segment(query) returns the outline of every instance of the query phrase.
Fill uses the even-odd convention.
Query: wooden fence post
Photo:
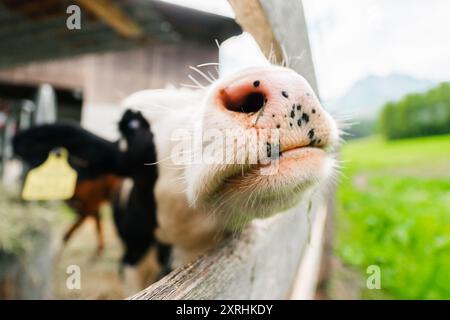
[[[244,30],[252,34],[262,49],[264,53],[268,54],[272,48],[275,53],[279,63],[287,56],[289,60],[290,67],[306,78],[318,96],[318,88],[313,63],[302,3],[301,0],[285,0],[281,1],[273,0],[228,0],[232,6],[236,15],[236,20]]]

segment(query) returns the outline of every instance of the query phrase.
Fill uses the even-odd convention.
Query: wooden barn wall
[[[49,83],[57,87],[71,89],[82,89],[85,77],[84,66],[86,57],[79,57],[77,58],[65,59],[40,63],[31,63],[19,66],[9,69],[0,70],[0,81],[12,84],[25,85],[38,85],[44,83]]]
[[[54,61],[27,64],[10,69],[0,70],[0,81],[10,83],[38,85],[44,83],[50,83],[56,87],[82,90],[83,96],[82,125],[107,138],[116,139],[114,124],[120,116],[118,107],[122,99],[135,91],[152,88],[163,88],[170,84],[178,86],[182,83],[191,83],[187,76],[190,73],[188,67],[207,62],[217,62],[217,48],[214,43],[210,46],[203,46],[196,43],[185,43],[179,44],[162,44],[120,52],[110,52],[86,55],[77,57]]]
[[[86,70],[87,82],[84,89],[87,103],[118,103],[126,96],[138,90],[150,88],[162,88],[169,84],[179,86],[180,83],[188,83],[189,65],[197,65],[201,63],[217,61],[217,47],[201,47],[197,44],[185,44],[181,45],[161,45],[125,52],[107,53],[91,56],[86,62],[89,66]]]

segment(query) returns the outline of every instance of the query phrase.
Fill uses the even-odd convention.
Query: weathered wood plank
[[[249,0],[245,1],[235,0],[229,0],[229,2],[233,8],[236,16],[236,20],[246,32],[250,32],[262,49],[264,54],[268,55],[273,50],[277,62],[280,63],[283,59],[283,55],[280,44],[275,35],[266,14],[263,10],[260,0]]]
[[[303,7],[301,0],[273,1],[275,0],[260,0],[262,6],[271,26],[276,39],[279,41],[279,46],[284,49],[289,61],[289,66],[308,80],[317,95],[319,94],[310,45],[306,24]]]
[[[311,52],[308,35],[306,31],[306,23],[303,11],[303,6],[301,0],[285,0],[281,1],[267,0],[248,0],[244,1],[236,0],[229,0],[236,14],[236,21],[242,26],[244,30],[252,34],[260,46],[267,55],[273,49],[278,62],[283,61],[287,55],[289,66],[307,79],[316,93],[318,94],[318,89]]]
[[[322,202],[315,212],[315,218],[311,225],[310,235],[310,242],[306,247],[301,260],[293,286],[293,289],[290,296],[291,299],[300,299],[300,300],[313,298],[316,294],[316,288],[320,274],[323,257],[322,249],[325,241],[325,227],[327,220],[327,209],[324,203]]]
[[[269,219],[255,221],[251,224],[239,235],[224,242],[211,252],[199,258],[191,264],[176,270],[165,278],[129,299],[284,299],[288,297],[294,281],[303,249],[307,245],[309,236],[309,222],[313,217],[308,215],[308,203],[303,203],[298,207]],[[311,208],[309,215],[313,214],[315,208]]]
[[[130,17],[118,6],[112,1],[108,0],[98,0],[94,1],[88,0],[76,0],[77,3],[81,5],[86,9],[98,17],[103,21],[109,25],[121,35],[125,37],[132,38],[138,38],[143,35],[143,31],[137,22]]]
[[[326,208],[319,199],[304,199],[306,200],[287,212],[281,213],[270,219],[254,221],[236,237],[225,241],[220,246],[183,268],[176,270],[166,277],[129,299],[284,299],[290,297],[294,288],[302,298],[312,298],[312,292],[316,282],[317,273],[320,256],[323,227],[326,213],[322,212],[321,219],[315,219],[315,213],[318,207]],[[245,1],[229,0],[236,14],[236,20],[244,29],[252,34],[267,55],[272,47],[279,62],[286,56],[291,57],[301,56],[300,62],[291,61],[291,67],[305,77],[317,92],[317,87],[308,39],[301,0],[251,0]],[[311,228],[316,229],[316,245],[311,247],[309,256],[316,260],[302,265],[303,279],[297,278],[297,272],[305,249],[309,244]]]

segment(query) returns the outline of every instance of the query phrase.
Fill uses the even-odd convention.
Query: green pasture
[[[450,299],[450,135],[389,141],[376,137],[351,141],[342,148],[342,175],[338,190],[338,226],[336,253],[346,264],[357,268],[365,278],[368,265],[378,265],[381,269],[381,290],[363,290],[363,298],[432,299],[438,298]]]

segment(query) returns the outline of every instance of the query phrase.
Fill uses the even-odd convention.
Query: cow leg
[[[103,226],[101,220],[101,218],[99,212],[97,212],[93,217],[95,221],[96,231],[98,244],[97,242],[97,255],[99,255],[103,252],[105,244],[104,237]]]
[[[63,238],[63,246],[65,246],[76,230],[82,225],[86,218],[86,216],[84,215],[79,215],[77,219],[68,230],[65,234]]]

